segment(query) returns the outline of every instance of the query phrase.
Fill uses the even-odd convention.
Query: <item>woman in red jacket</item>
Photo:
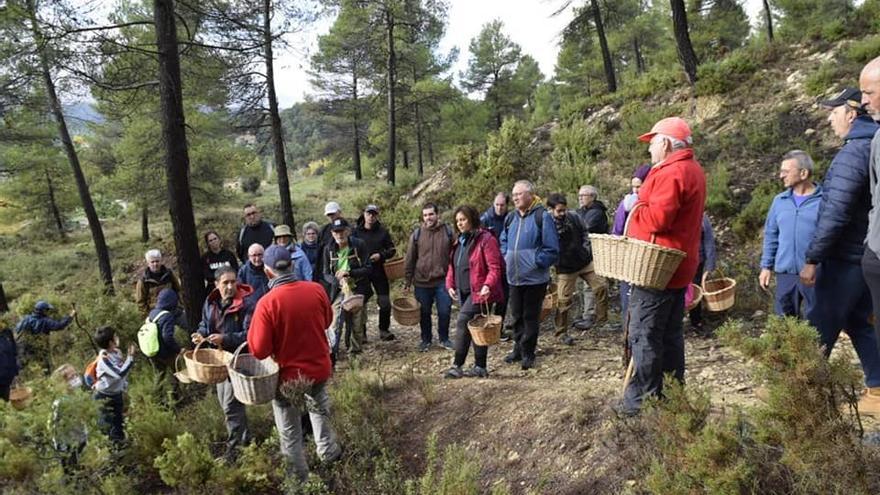
[[[472,206],[459,206],[455,212],[455,219],[459,234],[451,249],[449,265],[446,278],[446,286],[451,298],[460,302],[460,309],[456,324],[456,333],[454,345],[455,355],[453,365],[445,374],[445,378],[478,377],[488,377],[487,362],[488,347],[474,344],[475,365],[466,371],[461,370],[473,341],[466,324],[482,311],[491,314],[491,304],[503,301],[502,277],[504,272],[502,268],[503,264],[498,242],[489,230],[480,227],[479,213]]]

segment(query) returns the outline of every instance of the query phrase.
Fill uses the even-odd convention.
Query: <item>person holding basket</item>
[[[454,215],[456,226],[459,233],[450,250],[450,257],[446,278],[446,288],[451,299],[460,301],[460,309],[456,323],[453,366],[445,372],[444,377],[454,379],[465,376],[483,378],[488,377],[487,362],[488,346],[473,344],[475,359],[475,366],[465,371],[461,370],[472,344],[472,337],[467,325],[475,316],[492,314],[491,305],[504,301],[502,281],[502,260],[498,241],[490,231],[481,227],[479,214],[474,207],[466,205],[457,208]]]

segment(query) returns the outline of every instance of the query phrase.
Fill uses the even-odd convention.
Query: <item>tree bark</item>
[[[404,169],[409,169],[409,153],[408,149],[403,149],[402,151],[403,165]]]
[[[420,109],[418,103],[415,106],[416,133],[417,155],[417,168],[418,176],[422,177],[424,173],[423,146],[422,127]]]
[[[763,0],[764,13],[765,15],[768,39],[771,43],[774,39],[773,28],[772,15],[770,7],[769,0]]]
[[[697,69],[698,61],[689,37],[687,16],[685,7],[684,0],[670,0],[672,12],[674,32],[678,55],[686,74],[689,84],[693,87],[697,80]]]
[[[59,137],[71,166],[82,206],[88,222],[96,252],[99,270],[106,292],[112,295],[114,291],[109,252],[104,235],[78,156],[67,127],[60,100],[57,95],[55,85],[51,74],[46,42],[37,24],[35,0],[27,0],[27,6],[30,19],[31,29],[37,44],[41,73],[47,95],[48,102],[58,128]]]
[[[428,148],[429,164],[433,167],[435,163],[434,156],[433,138],[432,127],[429,123],[427,126],[427,144]]]
[[[266,69],[266,78],[268,102],[271,126],[271,136],[273,147],[274,162],[279,190],[281,211],[283,223],[291,227],[295,239],[295,227],[287,165],[284,148],[282,124],[278,108],[278,104],[274,81],[273,53],[272,42],[271,19],[272,5],[270,0],[263,0],[263,22],[264,54]]]
[[[150,237],[149,234],[149,216],[147,204],[143,204],[141,210],[141,239],[143,243],[148,242]]]
[[[168,190],[169,212],[172,225],[185,309],[191,328],[195,328],[200,320],[201,305],[205,298],[205,289],[202,271],[189,182],[189,163],[182,98],[180,66],[173,0],[154,0],[154,19],[159,66],[159,89],[161,108],[162,139],[165,153],[164,159]]]
[[[47,185],[49,200],[49,205],[52,216],[55,222],[60,239],[65,239],[66,235],[64,229],[63,222],[56,200],[54,186],[50,175],[48,169],[44,169]]]
[[[385,13],[388,55],[387,62],[387,110],[388,128],[387,181],[393,185],[395,184],[396,160],[396,147],[397,143],[396,132],[396,108],[395,104],[396,82],[396,57],[394,43],[394,34],[395,20],[392,13],[389,8]]]
[[[616,76],[602,21],[598,0],[591,0],[594,21],[601,49],[608,91],[612,93],[617,91]]]
[[[357,73],[353,70],[352,87],[352,103],[353,147],[352,151],[353,167],[356,181],[362,180],[362,171],[360,149],[360,134],[359,123],[358,80]]]
[[[633,37],[633,49],[634,49],[636,65],[638,74],[642,74],[646,72],[646,68],[644,58],[641,50],[641,46],[637,37]]]

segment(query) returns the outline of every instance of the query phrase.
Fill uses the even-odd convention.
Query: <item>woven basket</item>
[[[732,307],[735,302],[735,290],[737,283],[735,279],[727,277],[719,270],[721,278],[708,279],[709,272],[703,273],[702,286],[704,304],[709,311],[716,312],[724,311]]]
[[[11,389],[9,395],[9,400],[14,408],[18,410],[21,410],[27,407],[31,402],[33,395],[32,389],[29,387],[17,387]]]
[[[182,354],[178,354],[175,360],[175,371],[174,376],[179,382],[187,384],[192,382],[192,380],[187,373],[186,367],[182,370],[180,369],[179,364]]]
[[[485,313],[483,310],[485,305],[481,305],[481,314],[476,316],[467,323],[467,327],[469,331],[474,344],[481,346],[489,346],[500,342],[500,337],[503,318],[500,316],[491,314],[487,306]]]
[[[399,279],[404,277],[405,271],[404,258],[399,257],[391,260],[386,261],[384,264],[384,270],[386,275],[389,280],[394,280]]]
[[[395,298],[392,302],[392,316],[397,323],[403,326],[413,326],[419,324],[420,320],[420,305],[415,297],[409,296]]]
[[[690,311],[699,306],[703,298],[703,290],[699,285],[695,284],[690,284],[694,294],[690,304],[686,307],[686,311]]]
[[[210,384],[215,384],[228,379],[227,364],[231,356],[230,353],[217,349],[200,349],[201,345],[207,340],[204,339],[198,343],[193,351],[185,351],[184,357],[188,377],[195,382]]]
[[[542,305],[539,320],[543,321],[553,312],[556,306],[557,299],[557,295],[555,291],[549,292],[545,295]]]
[[[364,296],[360,294],[351,294],[353,295],[344,296],[343,300],[341,304],[343,310],[347,312],[355,312],[363,308],[364,304]]]
[[[247,342],[243,342],[236,350],[228,367],[228,372],[235,398],[240,402],[247,405],[267,403],[275,397],[278,385],[280,367],[272,358],[260,360],[250,354],[240,354]]]
[[[664,289],[680,264],[686,258],[686,252],[631,238],[625,236],[634,208],[628,216],[624,229],[624,237],[604,234],[589,234],[592,250],[595,270],[598,275],[627,282],[633,285],[656,289]]]

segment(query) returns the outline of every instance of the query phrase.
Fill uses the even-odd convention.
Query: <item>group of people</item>
[[[475,344],[466,324],[477,315],[493,313],[507,319],[514,345],[503,361],[527,370],[535,366],[542,305],[555,273],[556,309],[555,334],[563,343],[572,344],[571,328],[585,329],[605,324],[608,318],[608,282],[595,272],[589,234],[620,234],[682,251],[687,254],[663,289],[621,284],[621,300],[632,359],[632,375],[615,410],[622,415],[638,414],[646,397],[662,396],[665,373],[682,382],[685,368],[684,325],[686,289],[715,267],[714,235],[704,211],[707,178],[695,157],[691,129],[683,119],[671,116],[658,122],[638,139],[647,144],[651,160],[634,171],[630,190],[614,212],[611,222],[595,188],[586,184],[578,192],[579,208],[570,210],[564,193],[552,193],[543,201],[528,180],[515,181],[510,194],[499,192],[483,214],[471,205],[459,205],[453,212],[454,228],[442,222],[437,204],[423,204],[420,224],[408,235],[403,286],[420,302],[420,352],[429,351],[434,342],[432,311],[437,311],[437,343],[453,353],[452,366],[443,373],[446,378],[488,377],[487,347]],[[398,253],[376,205],[367,205],[354,223],[346,219],[338,203],[331,201],[324,208],[327,224],[305,223],[299,244],[289,226],[267,223],[256,206],[247,204],[234,253],[223,248],[222,238],[213,230],[205,234],[204,274],[211,291],[204,302],[200,325],[189,334],[192,343],[234,351],[245,343],[256,358],[273,357],[279,365],[281,382],[298,382],[305,402],[279,391],[272,403],[281,449],[294,476],[303,481],[308,476],[299,404],[305,404],[321,460],[337,460],[342,451],[331,423],[327,384],[344,343],[348,355],[360,354],[367,340],[366,303],[376,296],[379,340],[390,341],[390,283],[383,266]],[[830,128],[844,142],[819,186],[812,181],[814,164],[808,153],[796,149],[783,156],[779,176],[786,190],[775,197],[766,218],[759,284],[767,290],[776,274],[775,312],[806,319],[818,329],[818,339],[829,353],[842,329],[848,333],[862,363],[867,388],[859,404],[860,413],[880,414],[880,348],[878,344],[880,297],[880,139],[875,139],[880,113],[880,57],[863,68],[859,89],[849,88],[821,104],[829,109]],[[174,338],[174,328],[185,324],[178,306],[179,280],[162,262],[162,254],[154,248],[145,254],[147,265],[135,288],[135,299],[147,322],[158,326],[159,350],[150,360],[159,372],[167,373],[181,348]],[[132,347],[124,358],[114,329],[102,326],[93,338],[101,349],[96,360],[94,398],[103,401],[101,422],[114,442],[124,439],[121,399],[136,351]],[[16,341],[26,348],[27,359],[43,358],[34,346],[40,337],[67,326],[74,315],[55,321],[46,314],[52,307],[42,300],[19,325],[33,339],[11,339],[0,333],[0,355],[17,354]],[[226,418],[228,459],[250,440],[246,409],[235,397],[229,380],[216,384],[217,396]],[[590,288],[575,321],[570,317],[578,279]],[[19,371],[4,358],[0,363],[0,395],[8,400],[9,387],[5,377]],[[459,305],[454,337],[449,334],[453,300]],[[702,323],[698,307],[689,320],[698,329]],[[471,348],[475,357],[472,367],[464,367]]]

